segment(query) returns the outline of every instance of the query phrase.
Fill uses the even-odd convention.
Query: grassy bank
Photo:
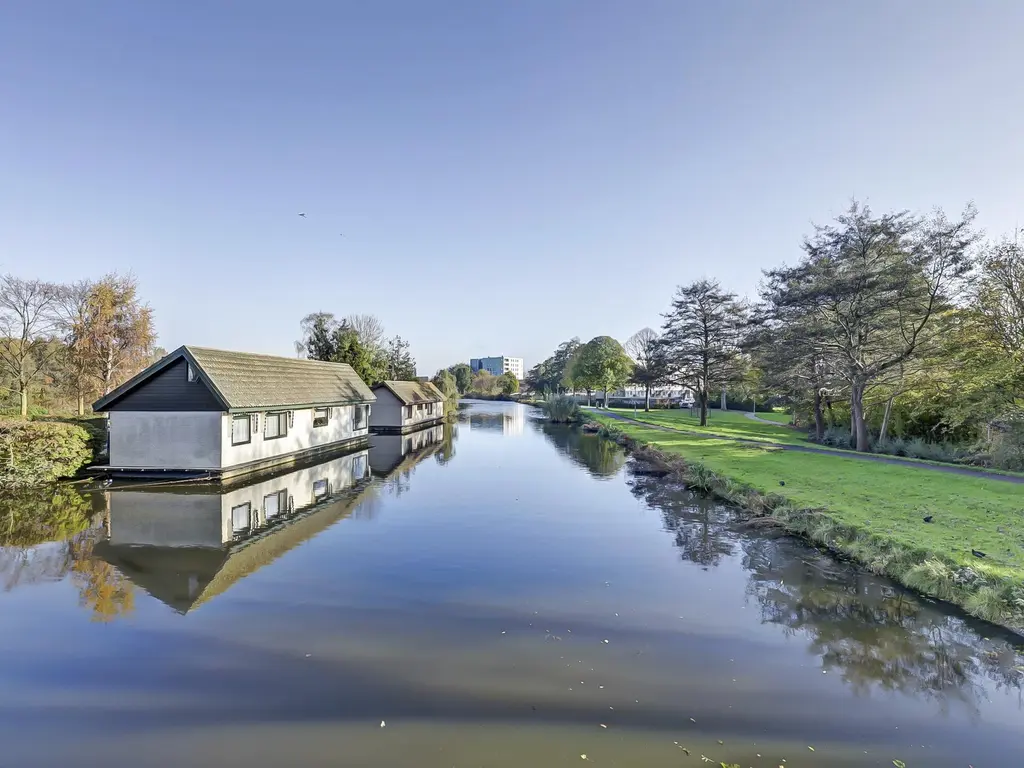
[[[1024,526],[1021,488],[1011,483],[901,466],[855,461],[841,455],[807,454],[733,442],[719,438],[668,432],[591,413],[606,435],[656,462],[660,462],[684,480],[746,510],[751,515],[765,518],[920,592],[957,604],[972,614],[1020,631],[1024,628]],[[750,425],[773,429],[777,427],[750,421]],[[985,553],[979,558],[971,550]]]
[[[648,423],[684,430],[693,429],[709,435],[792,445],[803,445],[819,447],[807,438],[806,432],[789,427],[784,423],[768,424],[751,419],[744,412],[713,410],[709,410],[707,427],[700,427],[699,416],[691,415],[688,410],[679,409],[665,410],[654,410],[647,412],[622,409],[612,409],[612,411]],[[777,414],[759,414],[759,418],[766,418]]]

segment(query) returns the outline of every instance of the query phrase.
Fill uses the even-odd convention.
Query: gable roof
[[[417,381],[384,381],[373,387],[374,391],[382,387],[387,389],[405,405],[411,405],[423,403],[440,402],[444,400],[444,396],[433,383]]]
[[[182,358],[188,360],[203,382],[227,410],[240,410],[279,407],[306,407],[317,405],[372,402],[376,399],[372,392],[348,364],[326,362],[220,350],[190,346],[181,346],[93,404],[94,411],[104,411],[126,394],[141,385],[151,377]]]

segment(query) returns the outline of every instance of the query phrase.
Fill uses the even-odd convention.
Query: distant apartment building
[[[476,358],[470,360],[470,367],[474,373],[479,371],[484,370],[496,376],[499,376],[507,372],[513,373],[517,379],[523,380],[524,374],[524,366],[523,359],[519,358],[500,356],[494,357]]]

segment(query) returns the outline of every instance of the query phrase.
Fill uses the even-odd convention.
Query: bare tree
[[[645,386],[645,412],[650,410],[650,401],[652,388],[665,380],[668,374],[668,367],[665,351],[665,347],[660,336],[651,328],[645,327],[633,335],[625,344],[625,350],[634,362],[634,370],[631,378],[634,382]]]
[[[384,346],[384,324],[373,314],[353,314],[345,317],[342,322],[355,332],[363,346],[374,352],[380,352]]]
[[[62,338],[63,346],[58,355],[58,369],[57,378],[64,389],[75,397],[79,416],[84,414],[86,397],[95,389],[92,380],[92,353],[89,323],[94,285],[91,281],[83,280],[59,287],[56,304],[57,328]]]
[[[0,277],[0,367],[16,382],[22,416],[28,415],[28,393],[30,384],[41,376],[48,362],[60,350],[60,345],[54,343],[57,330],[56,306],[59,292],[56,285],[36,280],[26,280],[7,274]]]

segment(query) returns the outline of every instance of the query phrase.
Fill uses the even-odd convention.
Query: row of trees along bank
[[[924,216],[901,210],[878,215],[855,201],[845,213],[805,237],[798,262],[766,270],[756,301],[742,300],[713,278],[677,287],[659,332],[644,328],[623,346],[606,336],[584,343],[572,338],[529,372],[526,383],[537,393],[617,388],[629,380],[650,387],[676,384],[693,390],[704,426],[710,400],[726,389],[731,398],[788,404],[798,420],[806,418],[818,440],[826,440],[831,432],[846,430],[853,447],[864,452],[898,437],[981,445],[1000,441],[1007,454],[996,463],[1024,469],[1024,252],[1017,234],[994,241],[984,240],[974,226],[976,211],[970,206],[954,219],[938,210]]]
[[[6,400],[11,394],[17,397],[15,412],[27,417],[34,405],[44,411],[66,411],[74,409],[81,416],[87,402],[110,391],[153,360],[156,352],[152,310],[139,299],[137,280],[132,276],[113,273],[96,280],[85,280],[67,284],[59,284],[7,275],[0,276],[0,383]]]
[[[520,385],[516,375],[509,371],[497,376],[485,370],[472,371],[471,366],[466,363],[457,363],[445,369],[439,370],[433,379],[433,383],[444,392],[448,390],[453,391],[459,397],[491,399],[508,398],[519,392]]]

